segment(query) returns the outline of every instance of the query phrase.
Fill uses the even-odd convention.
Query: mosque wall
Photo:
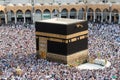
[[[57,17],[66,18],[78,19],[82,19],[95,22],[107,22],[111,23],[112,20],[115,23],[120,23],[120,7],[119,3],[110,3],[113,1],[105,3],[101,2],[98,0],[95,1],[97,2],[89,2],[89,0],[88,1],[88,3],[80,2],[78,4],[78,1],[69,3],[70,4],[61,2],[63,3],[60,4],[56,3],[42,3],[42,4],[39,2],[35,3],[37,2],[32,3],[32,0],[25,0],[27,1],[23,1],[23,4],[21,0],[19,3],[15,4],[13,4],[17,2],[17,1],[13,3],[9,3],[6,5],[0,5],[0,16],[5,24],[11,21],[15,23],[18,21],[21,21],[25,23],[32,22],[34,23],[35,21],[40,20],[53,18]],[[57,0],[51,0],[51,2],[55,2]],[[8,19],[9,18],[11,19]]]

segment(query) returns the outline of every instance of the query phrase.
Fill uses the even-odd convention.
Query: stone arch
[[[116,9],[113,9],[112,12],[116,14],[117,13],[118,13],[120,12]]]
[[[5,8],[5,6],[0,5],[0,11],[1,11],[5,13],[6,13]]]
[[[26,13],[27,12],[31,12],[31,10],[30,9],[26,9],[25,12]]]
[[[15,14],[16,14],[16,10],[14,9],[16,7],[10,8],[6,10],[11,11]]]
[[[17,22],[23,22],[24,20],[23,15],[24,17],[23,13],[24,12],[20,9],[19,8],[16,12]]]
[[[8,22],[14,22],[15,20],[15,15],[14,17],[15,14],[13,10],[9,10],[8,12],[7,10]]]
[[[103,22],[107,22],[108,24],[109,20],[109,11],[106,7],[103,11]]]
[[[77,10],[74,8],[73,7],[70,11],[70,18],[75,19],[77,16]]]
[[[2,23],[0,24],[5,23],[5,15],[3,10],[1,10],[0,13],[0,23]]]
[[[78,15],[78,19],[83,19],[84,18],[84,14],[85,10],[86,9],[82,8],[80,10],[79,8]]]
[[[112,11],[112,15],[110,16],[112,16],[112,20],[114,23],[118,23],[119,17],[119,11],[117,9],[113,9]]]
[[[40,9],[36,9],[35,12],[35,16],[34,14],[35,20],[35,21],[43,19],[42,18],[42,11]]]
[[[52,18],[59,17],[59,10],[57,9],[53,9],[52,14]]]
[[[49,9],[45,9],[43,12],[42,17],[44,19],[50,19],[51,18],[51,14]]]
[[[97,7],[95,11],[96,17],[95,15],[96,20],[94,21],[98,22],[101,22],[101,10],[98,8]]]
[[[98,8],[95,9],[96,14],[97,12],[101,12],[102,11]]]
[[[88,16],[87,17],[88,21],[93,21],[94,13],[93,15],[94,11],[92,8],[89,8],[87,12],[88,12]]]
[[[38,14],[42,13],[40,9],[36,9],[35,12],[37,14]]]
[[[61,10],[61,18],[68,18],[68,10],[65,8]]]
[[[25,22],[28,23],[32,22],[32,15],[31,10],[27,9],[25,12]]]

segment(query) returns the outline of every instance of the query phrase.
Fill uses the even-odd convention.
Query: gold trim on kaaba
[[[49,38],[50,41],[61,42],[63,42],[63,40],[59,39]]]
[[[73,39],[68,39],[66,40],[53,38],[49,38],[46,40],[57,42],[65,43],[76,42],[74,41],[80,40],[88,37],[85,36],[87,35],[80,35],[82,36],[71,38]],[[79,38],[80,39],[78,39],[78,38]]]
[[[41,58],[45,59],[46,58],[47,48],[47,38],[43,37],[39,37],[39,51]]]
[[[84,30],[86,31],[83,31],[76,33],[69,35],[66,36],[67,39],[69,39],[77,36],[86,35],[88,34],[88,30]]]
[[[77,39],[78,38],[74,38],[70,40],[73,42],[77,40]]]
[[[80,32],[68,35],[64,35],[51,33],[39,32],[34,32],[37,34],[35,35],[44,36],[57,38],[66,39],[74,38],[74,37],[88,34],[88,30],[86,30],[81,32]]]
[[[76,24],[77,29],[78,28],[82,28],[84,26],[80,24]]]
[[[84,39],[85,38],[84,34],[83,36],[80,36],[80,39]]]

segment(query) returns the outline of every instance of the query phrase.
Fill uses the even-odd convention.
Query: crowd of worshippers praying
[[[42,59],[36,59],[36,56],[34,49],[28,50],[24,50],[25,49],[34,45],[35,45],[35,42],[30,39],[34,39],[35,35],[35,29],[19,28],[14,28],[0,27],[0,36],[7,44],[9,43],[13,43],[13,45],[16,45],[16,50],[12,51],[12,53],[8,51],[10,51],[12,50],[11,46],[5,44],[5,43],[1,45],[0,46],[8,46],[1,52],[0,57],[0,66],[1,72],[0,79],[3,80],[120,80],[120,42],[116,39],[119,37],[120,31],[120,25],[114,24],[103,24],[93,23],[89,23],[89,29],[88,27],[89,32],[88,39],[88,47],[89,53],[87,54],[91,57],[93,57],[97,58],[97,54],[99,51],[100,55],[100,58],[105,58],[109,61],[111,62],[111,66],[103,69],[93,70],[80,70],[74,67],[69,67],[71,66],[67,65],[61,63],[53,62]],[[14,44],[14,42],[12,41],[21,40],[21,38],[26,40],[26,38],[29,39],[30,42],[26,43],[23,42],[23,45],[19,44]],[[5,35],[9,35],[9,40],[4,37]],[[20,70],[19,74],[16,73],[16,69],[20,69]],[[22,45],[23,49],[23,52],[22,49],[20,51],[19,49]],[[31,37],[27,36],[28,34],[32,35]],[[25,34],[21,36],[21,32]],[[16,35],[14,37],[10,35]],[[7,30],[9,30],[12,32],[7,31]],[[6,31],[5,33],[4,30],[6,30]],[[20,42],[21,44],[22,42],[22,41]],[[6,42],[9,41],[8,43]]]

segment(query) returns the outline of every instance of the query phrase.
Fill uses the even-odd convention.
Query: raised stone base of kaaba
[[[76,53],[66,56],[58,54],[51,53],[47,53],[47,60],[49,60],[62,63],[67,64],[71,66],[77,66],[83,63],[87,62],[88,56],[88,50],[87,49],[79,52],[77,52]]]

